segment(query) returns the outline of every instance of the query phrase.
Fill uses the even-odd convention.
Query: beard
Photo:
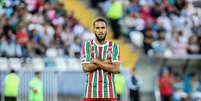
[[[106,38],[106,34],[107,35],[106,33],[104,36],[98,36],[98,34],[95,34],[96,38],[99,42],[103,42]]]

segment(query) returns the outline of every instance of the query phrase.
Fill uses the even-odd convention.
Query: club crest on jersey
[[[107,56],[110,56],[111,58],[112,53],[113,52],[109,51],[107,52]]]

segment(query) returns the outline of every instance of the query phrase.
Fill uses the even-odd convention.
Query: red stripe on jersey
[[[99,47],[99,49],[98,53],[99,51],[98,55],[100,55],[98,57],[101,61],[102,59],[102,55],[103,47]]]
[[[82,53],[84,57],[85,55],[85,50],[86,44],[83,44],[82,49]]]
[[[112,50],[112,42],[110,40],[109,43],[108,52],[111,54],[107,54],[107,59],[111,61],[112,57],[111,58]]]
[[[93,75],[94,77],[93,72],[90,72],[90,73],[89,77],[90,75],[89,80],[89,85],[88,89],[89,87],[88,94],[88,98],[92,98],[93,96],[92,95],[92,91],[93,85],[92,87],[93,83],[92,85],[93,81]],[[95,55],[94,50],[94,44],[92,39],[91,42],[91,58],[94,58]]]
[[[109,83],[108,88],[109,86],[109,92],[108,90],[109,94],[109,98],[113,98],[113,92],[114,94],[113,90],[112,83],[112,79],[111,75],[112,77],[111,72],[108,72],[108,77]],[[112,41],[109,41],[109,43],[108,52],[112,53]],[[112,59],[111,54],[108,54],[107,59],[111,61]]]
[[[100,68],[98,69],[99,75],[98,88],[98,94],[99,98],[102,98],[102,93],[103,89],[102,85],[103,79],[102,74],[102,70]],[[102,51],[103,51],[102,47],[99,47],[99,52],[98,50],[99,54],[98,52],[99,56],[99,59],[102,60]]]
[[[88,98],[92,98],[92,85],[93,81],[92,83],[93,77],[93,72],[90,72],[89,77],[89,82],[88,80],[89,85],[88,90]]]
[[[91,58],[94,58],[95,55],[94,46],[93,40],[91,40]]]
[[[108,72],[109,85],[109,97],[112,98],[113,98],[113,94],[114,94],[112,85],[112,81],[111,72]]]

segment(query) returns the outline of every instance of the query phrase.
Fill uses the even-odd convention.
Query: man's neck
[[[106,40],[102,41],[101,42],[96,39],[95,42],[100,45],[107,43],[106,42]]]

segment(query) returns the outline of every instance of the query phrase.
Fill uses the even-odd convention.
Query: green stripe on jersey
[[[106,60],[107,57],[107,53],[108,45],[105,45],[103,50],[103,54],[102,58],[103,56],[103,60]]]
[[[108,86],[107,75],[107,71],[103,70],[103,96],[104,98],[108,98]],[[105,47],[104,45],[103,54],[103,60],[106,60],[107,56],[108,45],[106,45]]]
[[[89,75],[88,72],[86,77],[87,77],[86,83],[85,87],[84,98],[86,98],[88,90],[89,78],[88,80],[89,76]]]
[[[107,71],[103,70],[104,79],[103,84],[104,82],[104,92],[103,95],[104,93],[104,98],[108,98],[108,86],[107,75],[108,77]]]
[[[97,59],[98,57],[98,49],[97,45],[94,45],[95,51],[95,55]]]
[[[112,75],[112,79],[113,87],[114,91],[113,89],[114,92],[114,96],[117,97],[116,87],[114,83],[115,83],[114,79],[115,81],[115,77],[113,73]]]
[[[95,71],[94,72],[94,76],[93,87],[92,85],[93,89],[93,96],[92,94],[93,98],[97,98],[98,86],[98,70],[97,70]],[[94,48],[95,54],[94,54],[97,59],[98,57],[98,49],[97,45],[94,44]]]
[[[118,55],[117,57],[118,54],[118,50],[119,51],[116,43],[114,43],[113,46],[113,51],[112,60],[114,61],[118,59]]]
[[[94,73],[94,74],[93,87],[92,85],[93,89],[93,98],[97,98],[97,90],[98,92],[97,85],[97,75],[98,71],[97,69]]]
[[[86,61],[90,61],[91,57],[91,53],[90,55],[91,52],[90,43],[88,40],[86,43],[85,49],[86,47],[86,52],[85,53],[86,57]]]

